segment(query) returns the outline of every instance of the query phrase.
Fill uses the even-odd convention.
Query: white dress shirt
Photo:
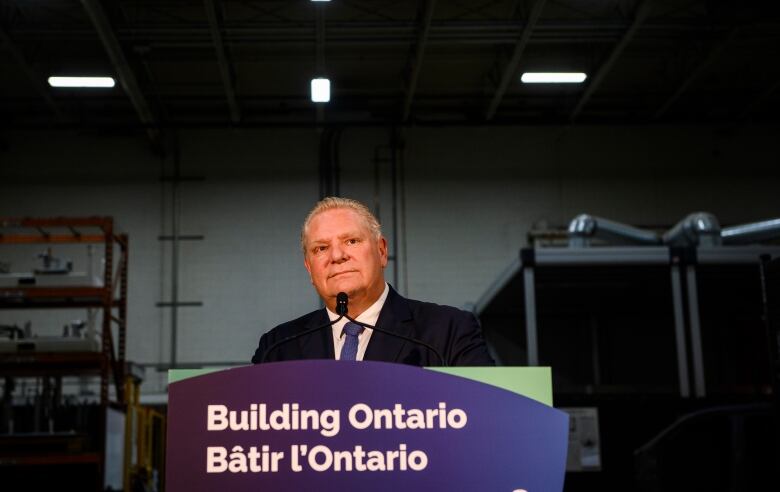
[[[377,322],[380,312],[385,302],[389,292],[389,287],[386,282],[384,290],[378,300],[356,318],[356,320],[369,325],[375,326]],[[332,326],[335,359],[340,360],[340,354],[345,342],[345,336],[343,336],[343,329],[348,320],[344,318]],[[359,341],[356,360],[362,361],[373,330],[366,328],[358,335]],[[338,318],[337,314],[326,308],[329,319],[332,321]]]

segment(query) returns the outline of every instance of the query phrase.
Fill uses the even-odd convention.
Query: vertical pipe
[[[680,272],[680,266],[674,263],[671,267],[671,282],[675,329],[675,337],[677,356],[678,378],[680,396],[684,398],[690,397],[690,387],[688,367],[687,347],[685,333],[682,291]]]
[[[397,180],[397,133],[395,129],[391,129],[391,175],[392,197],[391,201],[392,205],[392,251],[392,255],[394,259],[393,264],[393,285],[397,286],[399,278],[399,262],[398,239],[398,228],[397,195],[398,191]]]
[[[403,252],[403,262],[397,261],[402,267],[401,271],[403,277],[404,295],[408,297],[409,295],[407,260],[406,220],[406,208],[405,185],[405,161],[403,151],[405,147],[402,139],[402,143],[398,169],[399,173],[400,201],[401,233],[401,240],[402,244],[401,248]],[[401,256],[397,252],[397,257]]]
[[[315,55],[316,77],[325,77],[325,58],[324,51],[325,37],[324,14],[324,6],[319,2],[314,2],[315,14]],[[318,124],[318,130],[323,129],[319,125],[324,121],[325,113],[325,105],[321,103],[315,103],[316,113],[315,117]]]
[[[381,180],[380,175],[381,171],[380,162],[380,152],[379,147],[375,147],[374,152],[374,157],[373,161],[374,165],[374,186],[373,205],[374,214],[380,222],[382,221],[381,216]]]
[[[314,56],[314,63],[317,70],[315,77],[325,77],[325,12],[325,7],[319,2],[314,2],[314,47],[315,51]],[[325,121],[325,104],[317,103],[315,107],[317,123],[319,124]],[[317,129],[321,131],[322,127],[318,125]]]
[[[174,140],[174,149],[173,153],[174,161],[174,171],[172,181],[172,231],[171,276],[171,333],[170,364],[173,369],[177,364],[177,342],[178,320],[178,303],[179,297],[178,293],[179,267],[179,238],[180,200],[179,192],[180,170],[180,154],[178,133],[175,133]]]
[[[535,288],[534,269],[530,266],[523,266],[524,289],[525,299],[526,328],[527,344],[528,366],[538,366],[539,362],[538,351],[537,326],[535,299]]]
[[[330,154],[332,158],[330,163],[333,183],[334,195],[337,196],[341,196],[340,191],[340,145],[343,132],[343,128],[336,128],[334,131],[332,136]]]
[[[696,272],[694,265],[688,265],[686,274],[690,328],[693,360],[694,380],[694,389],[696,397],[702,397],[706,396],[702,345],[697,287]]]
[[[317,74],[315,75],[319,77],[324,75],[325,64],[324,55],[325,34],[324,17],[324,8],[320,3],[314,2],[315,12],[315,61]]]

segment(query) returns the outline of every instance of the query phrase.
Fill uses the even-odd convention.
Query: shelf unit
[[[0,309],[94,309],[102,315],[99,324],[100,352],[43,352],[21,348],[15,353],[0,353],[0,377],[8,381],[18,378],[60,378],[66,376],[100,376],[98,435],[91,435],[92,444],[85,450],[83,445],[68,442],[83,439],[83,435],[62,433],[5,434],[0,437],[0,469],[46,465],[84,464],[97,465],[98,476],[95,482],[98,490],[102,490],[106,468],[106,434],[107,414],[109,410],[126,412],[125,377],[125,358],[127,313],[128,236],[115,231],[112,217],[58,218],[0,218],[0,245],[37,245],[93,244],[102,246],[103,260],[102,285],[52,286],[21,285],[0,287]],[[115,389],[114,398],[110,398],[109,385],[113,382]],[[112,331],[113,325],[117,328],[116,341]]]

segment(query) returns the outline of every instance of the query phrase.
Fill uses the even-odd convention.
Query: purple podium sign
[[[563,488],[568,436],[568,415],[536,401],[493,386],[416,367],[376,362],[299,361],[250,366],[217,372],[172,383],[169,392],[166,488],[172,492],[229,491],[302,491],[325,490],[354,491],[495,491],[560,492]]]

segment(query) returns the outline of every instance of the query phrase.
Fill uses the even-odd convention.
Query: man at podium
[[[388,259],[387,242],[382,234],[379,222],[365,205],[355,200],[337,197],[327,197],[316,204],[304,221],[301,236],[304,263],[314,287],[325,304],[324,308],[278,326],[263,335],[252,359],[252,363],[306,359],[365,360],[392,362],[421,366],[447,365],[476,366],[493,365],[476,318],[470,313],[451,307],[407,299],[398,294],[383,278]],[[346,316],[338,320],[337,297],[340,292],[348,294],[347,315],[359,323],[350,322]]]

